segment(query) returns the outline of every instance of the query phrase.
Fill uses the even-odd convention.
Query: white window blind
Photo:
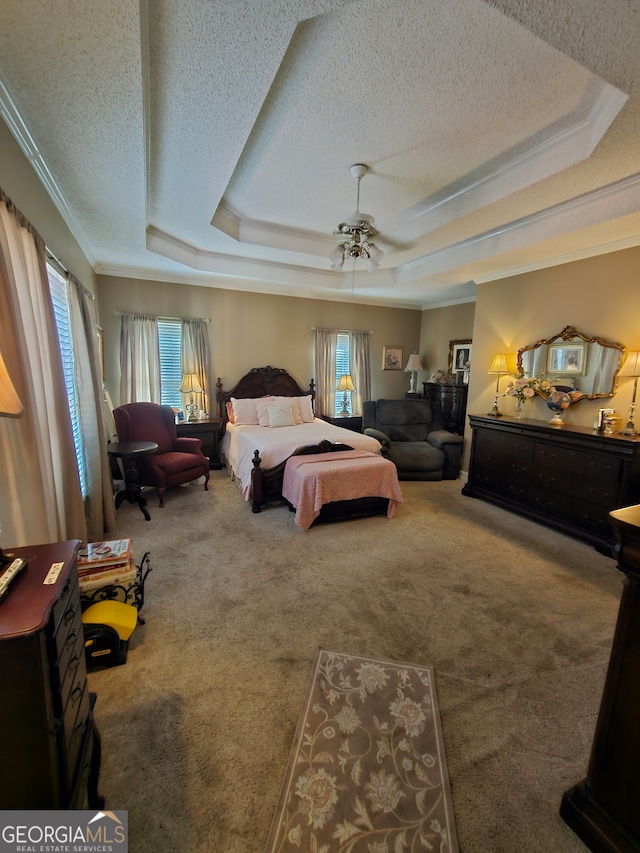
[[[80,423],[75,378],[75,359],[72,336],[69,304],[68,283],[66,277],[62,276],[53,266],[47,264],[48,276],[62,359],[65,383],[79,475],[83,498],[88,494],[87,484],[86,467],[84,459],[84,451]]]
[[[350,373],[349,332],[338,332],[336,343],[336,385],[339,381],[341,375]],[[338,415],[342,410],[343,394],[339,392],[335,394],[334,415]]]
[[[173,320],[159,319],[157,324],[159,341],[160,359],[161,405],[168,405],[181,410],[183,406],[180,388],[182,381],[182,358],[181,353],[182,325],[179,320]]]

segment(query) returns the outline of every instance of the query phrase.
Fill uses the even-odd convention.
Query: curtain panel
[[[86,542],[87,531],[56,325],[47,276],[44,241],[0,190],[0,346],[13,382],[24,408],[24,414],[20,419],[0,418],[0,468],[2,472],[2,488],[0,492],[0,520],[3,525],[3,543],[12,547],[77,538]]]
[[[331,329],[315,328],[315,361],[316,389],[315,412],[316,416],[333,416],[335,409],[335,399],[337,379],[336,374],[336,357],[337,329]]]
[[[181,342],[182,360],[182,374],[193,373],[197,375],[202,392],[194,395],[198,411],[202,411],[211,415],[210,403],[212,399],[208,365],[209,359],[208,324],[206,320],[198,319],[183,319],[182,324],[182,338]],[[183,395],[183,399],[192,395]]]
[[[353,382],[356,390],[351,393],[352,415],[361,416],[363,411],[363,402],[371,399],[370,338],[370,333],[366,331],[352,331],[349,333],[350,341],[349,351],[350,355],[350,370]]]
[[[120,382],[120,405],[132,402],[161,402],[160,367],[159,340],[158,336],[157,317],[143,315],[124,314],[121,319],[120,358],[121,373]]]
[[[94,298],[74,276],[69,275],[70,291],[71,321],[76,367],[76,387],[87,484],[87,493],[85,497],[85,514],[89,541],[98,541],[103,538],[105,531],[115,530],[116,520],[113,487],[107,450],[107,430],[103,419],[104,397],[97,333],[97,320]]]

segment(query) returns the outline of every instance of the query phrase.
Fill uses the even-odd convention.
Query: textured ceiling
[[[446,0],[245,0],[105,0],[99,4],[66,0],[4,0],[0,6],[0,109],[97,272],[330,299],[357,298],[376,303],[426,307],[473,299],[478,281],[640,243],[640,5],[634,0]],[[327,256],[337,241],[334,230],[355,209],[355,185],[348,168],[359,161],[371,168],[361,184],[360,207],[375,217],[385,255],[378,271],[332,272]]]

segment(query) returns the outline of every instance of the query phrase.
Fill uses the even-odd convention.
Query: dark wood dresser
[[[2,699],[0,703],[0,804],[3,809],[77,809],[102,807],[97,788],[100,758],[100,741],[93,719],[93,695],[88,690],[76,557],[80,541],[73,540],[54,544],[12,549],[15,556],[27,560],[28,567],[12,584],[6,597],[0,604],[0,678],[2,685]]]
[[[462,384],[452,384],[423,382],[423,397],[431,402],[439,402],[443,413],[444,429],[463,436],[466,424],[466,413],[468,389],[468,385]]]
[[[615,539],[609,516],[609,511],[640,502],[640,441],[624,436],[602,434],[589,428],[576,426],[553,426],[544,421],[469,415],[472,439],[468,481],[462,490],[463,494],[487,500],[590,543],[605,554],[611,555]]]
[[[617,540],[615,551],[619,570],[624,574],[621,599],[610,659],[588,766],[587,777],[564,794],[560,809],[561,816],[592,851],[618,853],[640,851],[640,730],[638,723],[640,712],[640,506],[631,506],[610,513]]]

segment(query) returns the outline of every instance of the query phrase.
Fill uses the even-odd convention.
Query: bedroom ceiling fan
[[[360,163],[350,166],[350,173],[356,181],[356,209],[349,220],[341,222],[334,234],[343,235],[347,238],[330,253],[331,269],[335,271],[341,271],[345,261],[349,258],[357,259],[361,258],[366,261],[368,271],[376,270],[384,254],[370,239],[378,234],[373,216],[359,211],[360,180],[368,173],[368,166]]]

